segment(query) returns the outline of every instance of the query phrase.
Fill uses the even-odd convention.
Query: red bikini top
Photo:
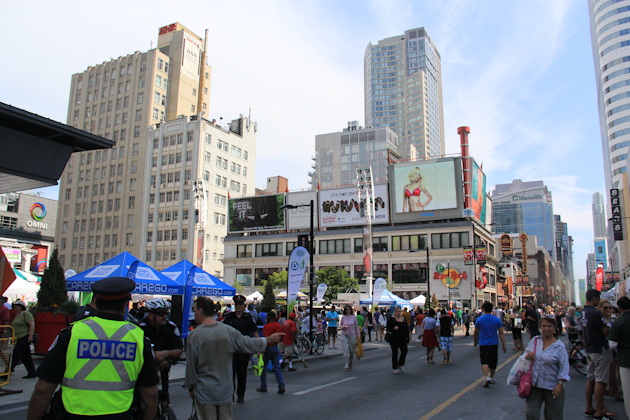
[[[413,193],[411,192],[407,189],[405,191],[405,196],[408,198],[412,196],[412,195],[416,196],[420,196],[421,192],[420,188],[415,188],[417,189],[414,189]]]

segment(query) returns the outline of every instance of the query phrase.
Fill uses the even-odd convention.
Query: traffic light
[[[310,253],[309,239],[309,235],[298,235],[297,246],[301,246],[305,247]]]

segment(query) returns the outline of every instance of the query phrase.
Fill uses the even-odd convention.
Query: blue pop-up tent
[[[390,305],[411,306],[410,301],[401,298],[391,293],[389,290],[385,289],[382,293],[381,297],[378,303],[378,305],[386,306]],[[372,296],[367,299],[362,300],[359,302],[363,305],[372,305]]]
[[[177,295],[184,295],[184,285],[174,281],[159,272],[138,259],[128,252],[124,252],[94,267],[66,279],[68,291],[91,292],[91,287],[92,283],[105,278],[112,277],[127,277],[133,279],[136,283],[136,289],[131,293],[144,294]]]
[[[192,274],[192,295],[201,296],[233,296],[237,293],[235,288],[225,283],[216,277],[204,271],[189,261],[185,259],[178,263],[161,271],[162,274],[183,287],[186,285],[190,275]],[[196,267],[195,271],[191,273],[192,267]]]
[[[235,288],[226,284],[216,277],[209,274],[185,259],[180,262],[162,271],[163,275],[180,284],[185,288],[183,304],[182,330],[181,334],[182,338],[187,338],[189,321],[194,318],[192,308],[193,296],[234,296],[236,292]]]

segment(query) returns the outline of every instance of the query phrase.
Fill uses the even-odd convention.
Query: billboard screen
[[[314,216],[313,225],[316,230],[318,226],[318,208],[317,195],[316,191],[303,192],[287,193],[286,198],[286,203],[292,205],[298,205],[303,206],[296,209],[289,209],[286,211],[287,223],[288,229],[310,229],[310,224],[309,218],[310,216],[310,201],[313,200],[314,204]]]
[[[596,260],[597,264],[603,264],[603,268],[607,270],[607,263],[608,261],[606,247],[606,238],[596,238],[594,242],[595,244],[595,252]]]
[[[403,163],[390,166],[390,182],[392,186],[390,190],[390,199],[392,203],[392,216],[395,223],[404,222],[458,217],[462,217],[462,191],[461,158],[442,158],[429,160]]]
[[[359,197],[357,194],[357,187],[349,188],[326,190],[320,190],[319,197],[319,203],[320,227],[333,227],[355,225],[361,225],[366,223],[366,217],[360,217],[359,208]],[[374,188],[375,212],[372,216],[372,223],[378,224],[385,223],[389,223],[389,203],[386,184],[377,184]]]
[[[268,230],[281,230],[285,228],[284,217],[284,210],[281,208],[284,204],[284,194],[276,194],[229,199],[229,222],[228,233]]]
[[[473,158],[470,158],[472,171],[471,190],[471,208],[474,212],[474,217],[481,223],[485,225],[486,223],[486,177],[482,170],[476,163]]]

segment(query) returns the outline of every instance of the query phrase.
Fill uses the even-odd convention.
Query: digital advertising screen
[[[228,233],[268,230],[281,230],[285,228],[284,213],[282,207],[284,204],[284,194],[277,194],[275,195],[266,195],[229,199],[228,205],[229,209],[229,224]]]

